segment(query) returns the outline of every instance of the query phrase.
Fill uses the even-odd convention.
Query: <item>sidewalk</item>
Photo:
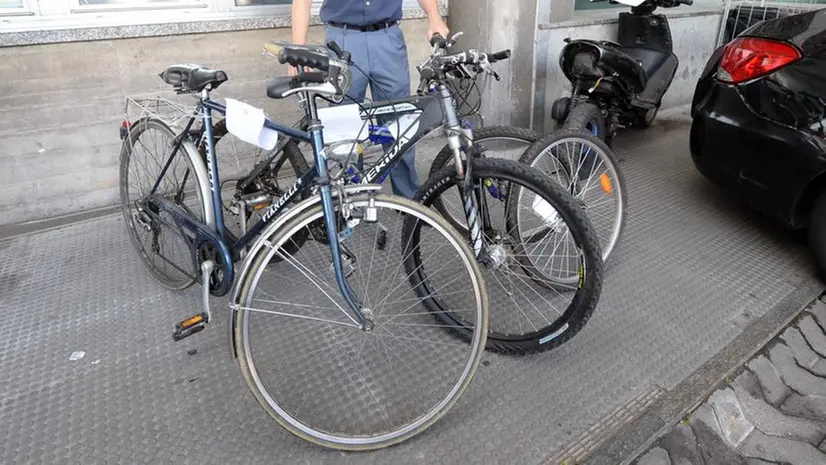
[[[774,463],[798,465],[826,465],[826,348],[826,304],[818,299],[785,329],[731,376],[699,406],[655,442],[647,451],[631,462],[640,465],[699,465],[703,464],[752,465]]]
[[[712,393],[715,384],[767,342],[825,288],[816,280],[806,244],[760,218],[701,178],[689,161],[687,110],[663,111],[653,128],[630,132],[617,141],[617,153],[627,184],[629,203],[625,233],[608,264],[599,307],[581,334],[556,350],[527,357],[509,357],[487,352],[471,386],[447,416],[423,434],[396,447],[368,454],[344,454],[311,446],[286,433],[264,414],[244,385],[236,365],[228,356],[227,299],[213,299],[214,326],[176,344],[170,337],[172,325],[199,308],[200,288],[174,292],[161,288],[148,275],[130,243],[119,215],[110,215],[0,241],[0,310],[5,322],[0,333],[0,463],[31,463],[356,464],[481,464],[535,465],[564,462],[616,465],[636,451]],[[417,150],[417,163],[424,169],[435,150]],[[629,439],[595,450],[619,432]],[[332,408],[335,397],[317,399]]]

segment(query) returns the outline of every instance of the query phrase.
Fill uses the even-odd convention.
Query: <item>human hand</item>
[[[445,39],[449,39],[449,30],[443,19],[439,15],[429,21],[429,28],[427,34],[427,40],[429,41],[437,33]]]
[[[289,66],[288,69],[288,76],[293,77],[297,75],[298,73],[298,68],[294,66]],[[303,72],[307,72],[310,71],[310,68],[305,67]]]

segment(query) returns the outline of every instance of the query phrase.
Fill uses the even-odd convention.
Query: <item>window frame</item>
[[[148,2],[144,2],[140,5],[131,5],[128,3],[121,3],[90,5],[82,5],[79,0],[70,0],[69,14],[97,13],[124,12],[161,11],[187,9],[210,9],[212,3],[216,2],[216,0],[177,0],[161,2],[154,4]]]
[[[30,4],[30,0],[21,0],[21,7],[4,8],[0,9],[0,17],[23,16],[32,16],[37,13],[32,9]],[[34,0],[35,4],[38,0]]]
[[[196,29],[198,23],[221,21],[237,21],[220,30],[239,30],[263,27],[273,27],[272,23],[268,25],[259,25],[259,18],[273,19],[277,27],[288,27],[292,4],[237,6],[234,0],[183,0],[156,5],[146,2],[140,5],[119,4],[113,5],[81,5],[79,0],[23,0],[24,7],[0,11],[0,40],[4,34],[17,34],[7,39],[12,43],[28,43],[26,37],[32,37],[33,43],[41,43],[49,31],[63,31],[60,41],[73,41],[71,30],[83,29],[87,31],[104,28],[125,28],[123,38],[144,36],[139,32],[133,32],[144,26],[187,23],[189,30]],[[312,0],[311,15],[311,24],[317,24],[317,17],[323,0]],[[403,0],[403,9],[407,12],[411,10],[421,11],[418,0]],[[441,10],[446,11],[450,0],[438,0]]]

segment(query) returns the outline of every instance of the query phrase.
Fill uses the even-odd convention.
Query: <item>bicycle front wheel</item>
[[[509,160],[518,160],[529,146],[541,138],[541,135],[528,129],[509,126],[491,126],[473,130],[473,143],[484,150],[484,158],[497,158]],[[461,232],[467,233],[466,219],[462,211],[456,212],[444,205],[441,197],[436,197],[433,201],[432,207],[448,219],[452,226]],[[446,144],[434,159],[429,170],[428,179],[432,178],[442,169],[453,165],[454,158],[452,150]]]
[[[576,200],[539,171],[518,162],[494,158],[473,160],[471,175],[473,190],[467,194],[476,196],[482,230],[487,263],[484,272],[492,305],[487,342],[488,349],[501,353],[521,354],[545,351],[561,345],[580,331],[596,308],[601,291],[603,271],[598,240],[588,218]],[[434,207],[439,198],[451,217],[464,217],[455,165],[451,165],[438,172],[423,185],[416,199],[426,206]],[[433,311],[438,320],[459,326],[458,334],[464,338],[471,334],[470,325],[462,316],[450,311]]]
[[[356,325],[338,288],[331,266],[329,239],[315,236],[295,253],[289,253],[291,240],[302,234],[313,234],[324,221],[321,205],[310,207],[267,238],[268,244],[254,257],[249,273],[242,277],[234,321],[234,344],[243,376],[258,403],[273,419],[292,434],[318,445],[343,450],[369,450],[389,446],[416,436],[445,415],[469,385],[484,350],[487,330],[487,293],[480,270],[466,242],[442,218],[414,202],[392,195],[353,195],[347,204],[355,217],[374,207],[378,221],[350,221],[338,238],[349,285],[373,318],[374,328],[368,333]],[[449,330],[452,324],[433,322],[430,309],[435,303],[467,319],[472,329],[466,342],[457,340]],[[400,231],[411,231],[411,223],[425,223],[416,233],[427,236],[414,248]],[[418,266],[409,267],[415,253]],[[336,216],[342,211],[336,200]],[[422,296],[422,288],[427,288],[430,294]]]

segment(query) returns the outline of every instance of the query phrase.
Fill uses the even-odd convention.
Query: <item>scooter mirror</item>
[[[636,7],[642,4],[646,0],[614,0],[615,3],[617,3],[628,6],[635,7]]]

